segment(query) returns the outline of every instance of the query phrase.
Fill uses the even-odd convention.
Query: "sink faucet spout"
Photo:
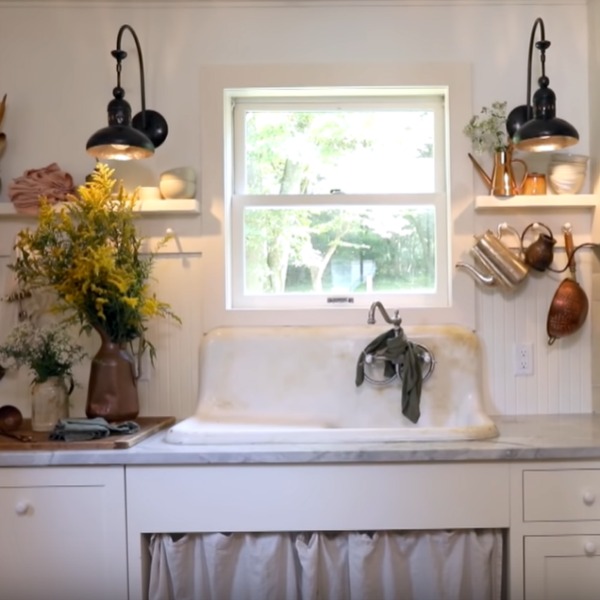
[[[397,309],[394,313],[394,317],[392,319],[380,301],[376,301],[371,304],[368,315],[367,324],[375,324],[376,320],[375,315],[378,308],[384,320],[391,325],[396,328],[400,328],[401,323],[401,319],[399,316],[399,312]]]

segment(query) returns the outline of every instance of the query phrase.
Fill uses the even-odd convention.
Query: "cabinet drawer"
[[[600,469],[566,469],[564,470],[524,470],[523,475],[523,521],[571,521],[600,519]]]

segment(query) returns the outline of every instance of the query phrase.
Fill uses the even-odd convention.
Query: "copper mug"
[[[546,180],[546,176],[541,173],[537,173],[533,172],[526,175],[523,185],[523,195],[545,195],[547,192]]]

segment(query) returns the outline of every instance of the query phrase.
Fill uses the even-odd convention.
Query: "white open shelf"
[[[505,198],[493,196],[476,196],[475,201],[475,208],[478,211],[489,210],[501,210],[508,209],[513,210],[521,208],[584,208],[595,209],[600,199],[599,196],[592,194],[566,194],[564,195],[517,195],[509,198]]]
[[[136,205],[136,211],[146,214],[152,215],[157,214],[176,214],[185,215],[200,214],[200,202],[196,199],[174,199],[162,200],[147,200],[139,201]],[[36,218],[36,215],[31,215],[17,212],[12,202],[0,202],[0,217]]]
[[[194,199],[157,199],[155,200],[141,200],[136,205],[136,210],[146,214],[170,213],[187,214],[200,214],[200,204],[198,200]]]

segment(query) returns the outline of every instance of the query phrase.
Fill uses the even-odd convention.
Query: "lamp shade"
[[[97,131],[90,137],[87,143],[86,148],[89,154],[100,160],[118,160],[141,159],[149,157],[154,154],[154,146],[146,135],[130,126],[126,125],[117,125],[113,126],[108,126]]]
[[[113,91],[114,98],[110,101],[107,108],[108,120],[108,126],[97,131],[90,137],[86,145],[86,151],[98,160],[125,160],[146,158],[154,154],[154,145],[144,133],[131,126],[131,108],[129,104],[124,98],[124,90],[118,85]]]
[[[548,120],[540,119],[533,119],[524,124],[517,132],[513,138],[514,147],[519,150],[539,152],[546,151],[553,151],[568,147],[577,143],[579,139],[578,133],[573,126],[566,121],[556,117]]]

